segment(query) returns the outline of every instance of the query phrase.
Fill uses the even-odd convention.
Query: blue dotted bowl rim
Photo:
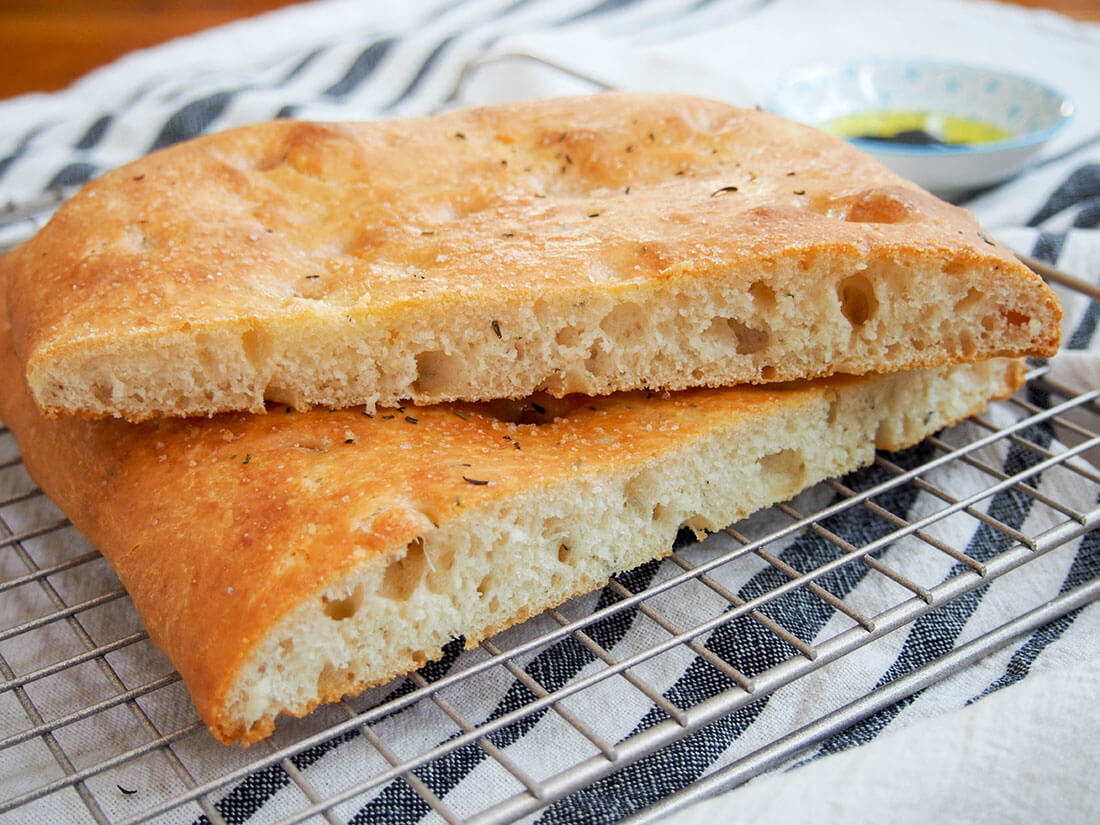
[[[781,77],[774,87],[766,108],[774,113],[790,117],[779,101],[782,93],[788,85],[809,75],[826,71],[843,74],[857,71],[864,67],[881,67],[927,69],[985,75],[991,79],[1010,80],[1030,87],[1040,94],[1059,101],[1060,114],[1055,122],[1046,127],[1002,140],[975,144],[937,145],[909,145],[857,138],[845,138],[849,142],[867,151],[890,154],[920,156],[944,154],[957,155],[978,155],[1030,147],[1044,143],[1065,127],[1075,114],[1076,106],[1070,98],[1052,86],[1029,76],[979,65],[937,61],[887,58],[864,58],[837,62],[822,62],[804,65],[789,71]]]

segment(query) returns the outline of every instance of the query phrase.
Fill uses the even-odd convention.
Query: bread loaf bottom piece
[[[48,411],[142,419],[156,414],[191,415],[236,409],[263,410],[265,399],[303,408],[523,397],[533,392],[602,394],[625,389],[709,386],[900,370],[1008,355],[1051,355],[1058,344],[1060,308],[1042,281],[982,233],[974,217],[897,177],[843,141],[764,113],[676,95],[615,94],[514,104],[395,122],[329,124],[278,122],[249,126],[175,146],[103,176],[70,200],[36,238],[0,262],[10,285],[16,348],[39,406]]]
[[[317,705],[389,679],[439,656],[446,642],[461,635],[470,644],[604,582],[612,574],[668,552],[680,526],[712,531],[830,476],[867,464],[877,447],[898,449],[1012,391],[1021,381],[1022,365],[1011,359],[882,376],[840,377],[780,385],[532,400],[526,403],[408,407],[366,415],[360,410],[231,414],[200,420],[171,419],[142,424],[43,417],[24,391],[0,395],[0,414],[18,437],[29,472],[113,564],[155,642],[178,668],[206,725],[224,742],[253,742],[271,733],[278,714],[302,715]],[[22,386],[9,347],[1,375],[7,387]]]

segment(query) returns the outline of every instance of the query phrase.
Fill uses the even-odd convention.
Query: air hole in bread
[[[830,426],[834,426],[838,418],[839,407],[838,400],[834,397],[829,399],[826,417],[827,425]]]
[[[996,328],[997,324],[996,318],[991,315],[984,315],[981,321],[982,328],[988,331],[992,331]]]
[[[491,612],[498,610],[500,605],[500,589],[495,572],[491,570],[481,581],[476,588],[480,598],[488,600],[487,609]]]
[[[261,364],[265,357],[265,340],[263,335],[259,330],[251,329],[246,331],[242,334],[241,341],[242,352],[250,365],[255,368]]]
[[[418,537],[409,543],[403,556],[388,565],[383,576],[383,580],[379,591],[382,596],[396,602],[406,602],[421,582],[428,565],[423,539]]]
[[[1029,316],[1014,310],[1008,310],[1002,313],[1006,320],[1011,325],[1022,325],[1027,324],[1030,320]]]
[[[317,696],[333,696],[344,692],[343,688],[350,684],[349,673],[345,670],[336,668],[331,662],[327,662],[322,669],[318,677]]]
[[[647,328],[647,318],[641,307],[635,303],[627,302],[617,306],[603,318],[599,327],[613,339],[629,341],[645,336]]]
[[[972,333],[968,330],[962,330],[959,335],[959,345],[962,355],[967,358],[973,357],[977,349],[976,341]]]
[[[604,376],[609,375],[612,364],[609,353],[597,344],[593,344],[589,351],[584,363],[585,370],[591,375],[596,376]]]
[[[197,357],[203,370],[208,373],[216,374],[220,366],[224,363],[225,357],[219,342],[215,341],[212,343],[210,335],[205,332],[195,332],[194,337]]]
[[[651,517],[652,521],[656,522],[660,522],[663,520],[664,516],[667,511],[665,506],[659,502],[657,502],[652,506]]]
[[[774,380],[777,374],[775,367],[769,365],[761,368],[760,375],[761,379],[765,381],[770,381]]]
[[[734,319],[728,319],[727,323],[733,332],[736,340],[736,349],[739,354],[754,354],[764,349],[770,341],[770,332],[765,329],[760,329],[748,326]]]
[[[566,347],[574,346],[580,342],[582,334],[581,329],[574,325],[568,325],[559,330],[555,337],[556,343],[561,346]]]
[[[795,494],[805,486],[806,466],[802,455],[795,449],[784,449],[763,456],[758,462],[762,478],[772,494],[780,498],[787,498]]]
[[[452,586],[454,562],[454,547],[445,547],[438,549],[434,556],[428,555],[426,551],[424,556],[428,571],[425,581],[428,590],[436,594],[448,592]]]
[[[416,357],[416,378],[412,385],[415,393],[430,396],[436,396],[454,394],[456,378],[461,374],[459,359],[440,350],[420,352]]]
[[[755,303],[761,310],[773,310],[776,305],[776,295],[774,290],[767,284],[761,281],[756,281],[749,286],[749,293]]]
[[[983,300],[983,296],[981,292],[974,288],[970,288],[965,297],[956,302],[954,309],[955,314],[963,314],[970,311]]]
[[[488,594],[492,592],[495,587],[495,571],[491,571],[484,576],[477,586],[476,590],[480,598],[485,598]]]
[[[754,328],[734,318],[717,317],[712,320],[704,332],[704,337],[722,346],[728,347],[731,343],[738,354],[747,355],[759,352],[767,346],[770,340],[770,332],[765,329]]]
[[[109,404],[112,400],[112,393],[111,388],[104,381],[95,381],[91,386],[92,393],[98,402],[102,404]]]
[[[861,326],[874,317],[878,307],[878,302],[874,295],[874,290],[870,281],[862,275],[852,275],[842,281],[837,289],[842,313],[853,327]]]
[[[968,262],[962,257],[957,257],[947,261],[943,266],[942,270],[944,274],[954,277],[958,277],[963,275],[972,268],[972,264]],[[971,293],[976,292],[972,288]]]
[[[571,558],[572,552],[568,546],[564,544],[560,544],[557,553],[558,561],[563,564],[568,564]]]
[[[338,599],[322,596],[322,611],[330,618],[335,621],[341,621],[353,617],[357,612],[363,601],[363,588],[360,584],[347,597]],[[285,639],[281,646],[285,645],[287,653],[293,645],[292,641]]]
[[[659,486],[655,471],[649,470],[638,473],[626,482],[623,489],[626,507],[634,510],[640,513],[649,510],[649,503],[655,496],[655,492]]]

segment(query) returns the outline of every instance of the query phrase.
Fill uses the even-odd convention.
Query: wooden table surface
[[[291,4],[291,0],[89,0],[0,0],[0,99],[31,91],[50,91],[62,88],[84,73],[129,51],[154,45],[172,38]],[[1100,0],[1012,0],[1020,5],[1049,8],[1078,19],[1100,21]]]

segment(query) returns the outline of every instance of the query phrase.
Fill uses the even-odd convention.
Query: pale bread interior
[[[581,302],[568,295],[548,296],[526,303],[485,294],[477,312],[455,313],[449,305],[427,307],[414,316],[349,323],[347,310],[319,307],[309,315],[271,322],[263,331],[237,325],[218,325],[201,334],[164,335],[152,347],[145,338],[121,337],[102,344],[99,358],[73,351],[31,371],[40,404],[50,410],[81,408],[87,413],[140,419],[181,410],[200,413],[237,408],[263,410],[265,399],[300,407],[394,406],[407,398],[423,404],[463,398],[478,400],[521,397],[532,392],[603,394],[636,386],[672,389],[792,380],[834,373],[885,372],[1032,351],[1051,323],[1043,292],[1016,293],[1009,284],[988,279],[980,266],[962,270],[935,257],[903,266],[883,259],[851,269],[849,261],[820,262],[810,281],[794,259],[770,270],[717,277],[668,279],[658,284],[590,294]],[[198,365],[181,372],[179,364]]]
[[[535,477],[507,498],[435,526],[424,516],[425,531],[413,541],[378,556],[288,612],[256,647],[232,683],[214,730],[222,739],[252,742],[269,734],[279,713],[301,715],[320,703],[354,693],[437,658],[447,641],[462,635],[469,646],[506,627],[603,584],[614,573],[668,553],[680,526],[711,532],[819,482],[870,463],[876,448],[899,449],[984,407],[989,399],[1010,393],[1021,381],[1022,364],[1001,359],[977,364],[815,384],[770,415],[734,416],[726,423],[689,439],[671,437],[668,451],[607,474],[578,473],[574,480],[546,488]]]

